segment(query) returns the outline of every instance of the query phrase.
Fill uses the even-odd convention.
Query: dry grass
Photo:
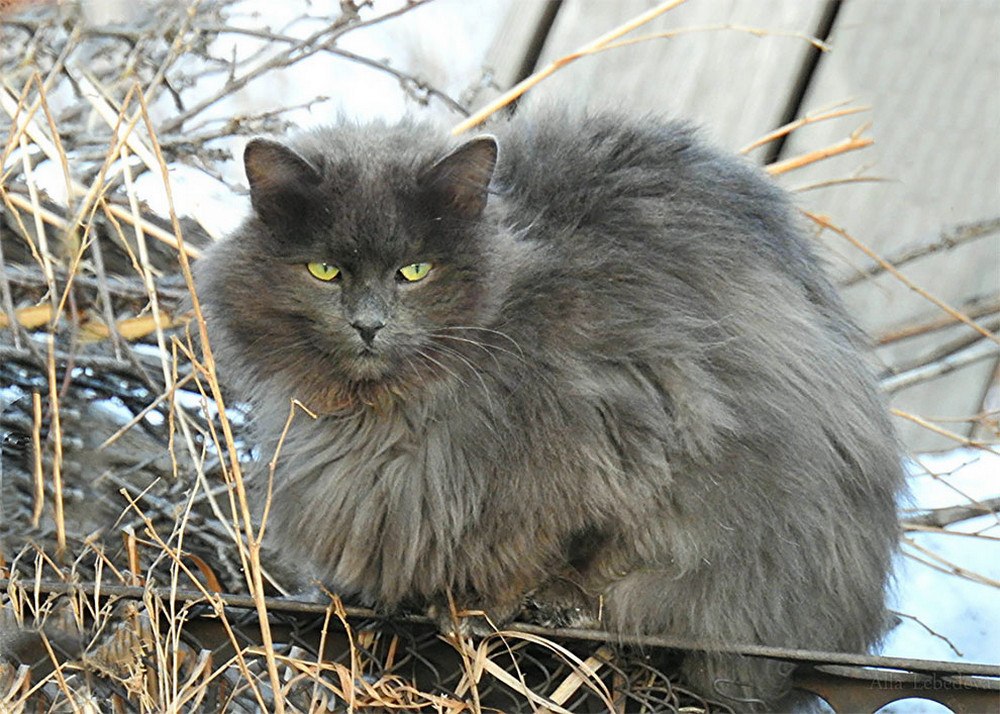
[[[213,230],[178,216],[173,206],[169,165],[188,156],[211,165],[219,138],[283,130],[281,111],[235,117],[222,130],[198,123],[205,111],[260,77],[320,52],[341,52],[334,41],[367,23],[348,13],[304,40],[282,39],[284,50],[254,63],[229,66],[230,78],[219,90],[182,109],[165,111],[179,83],[203,81],[221,66],[207,44],[225,25],[226,1],[192,3],[190,7],[163,2],[153,23],[110,33],[50,14],[6,19],[4,42],[20,44],[28,60],[3,59],[0,107],[11,122],[2,150],[0,249],[0,366],[4,456],[0,482],[0,573],[6,585],[0,628],[43,621],[36,667],[0,665],[0,711],[362,711],[578,711],[583,705],[623,712],[626,704],[652,711],[709,709],[638,655],[625,655],[579,635],[519,627],[478,641],[440,637],[424,618],[406,617],[387,622],[376,613],[344,606],[336,596],[320,606],[274,599],[260,552],[262,528],[252,520],[242,473],[248,453],[241,406],[226,404],[189,271]],[[669,2],[592,42],[548,73],[583,55],[611,48],[625,34],[680,2]],[[144,207],[135,184],[140,172],[159,178],[171,207],[166,220]],[[852,134],[844,142],[771,167],[772,173],[790,171],[838,152],[861,149],[871,141]],[[750,151],[807,123],[835,120],[865,109],[837,107],[802,119],[745,148]],[[37,169],[43,160],[58,168],[63,192],[43,190]],[[989,333],[959,308],[949,307],[948,317]],[[961,577],[984,580],[948,564],[936,563]],[[891,258],[878,260],[883,269],[901,275]],[[416,80],[395,68],[384,69],[402,82]],[[996,415],[981,415],[982,423],[997,431]],[[927,427],[971,442],[936,423]],[[455,102],[437,89],[425,95]],[[818,216],[823,227],[848,236]]]

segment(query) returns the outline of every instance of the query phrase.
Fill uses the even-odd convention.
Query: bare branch
[[[917,285],[862,242],[848,233],[844,229],[834,225],[827,218],[805,210],[805,215],[823,228],[831,231],[841,236],[878,263],[888,272],[910,289],[939,307],[955,319],[966,324],[988,339],[1000,345],[1000,337],[987,330],[962,313]]]
[[[1000,352],[996,345],[977,337],[960,339],[957,345],[948,345],[932,354],[918,364],[899,369],[897,373],[882,379],[880,385],[883,390],[889,393],[895,392],[946,374],[978,362],[991,359],[995,360],[1000,356]],[[1000,329],[1000,321],[993,321],[985,325],[991,329]]]
[[[916,259],[932,254],[947,251],[969,242],[985,237],[1000,235],[1000,217],[959,225],[944,230],[935,241],[913,244],[902,249],[893,254],[884,256],[886,263],[898,268]],[[874,263],[869,267],[839,282],[841,287],[847,287],[858,283],[868,278],[874,277],[886,271],[885,265]]]
[[[930,527],[943,528],[964,521],[1000,512],[1000,497],[993,497],[969,504],[933,509],[922,515],[909,517],[900,521],[905,530],[919,530],[923,527]]]
[[[254,69],[231,79],[220,89],[172,119],[163,122],[159,130],[166,133],[177,131],[187,121],[224,98],[247,86],[251,81],[272,71],[292,65],[319,52],[333,48],[338,40],[347,32],[373,26],[413,10],[430,0],[412,0],[400,8],[365,21],[358,21],[355,15],[345,12],[331,25],[312,34],[285,51],[263,62]]]
[[[891,328],[875,337],[876,344],[883,345],[944,329],[954,326],[959,320],[949,314],[913,323],[910,323]],[[968,301],[960,307],[960,312],[973,319],[989,318],[1000,311],[1000,299],[991,295],[987,297],[978,297]]]

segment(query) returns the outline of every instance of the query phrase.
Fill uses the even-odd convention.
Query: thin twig
[[[684,3],[687,0],[668,0],[622,24],[569,54],[555,60],[541,70],[528,77],[472,115],[452,128],[451,133],[457,136],[479,125],[500,109],[516,100],[530,89],[568,64],[610,44],[619,38]]]
[[[947,251],[969,242],[982,238],[1000,234],[1000,217],[963,224],[945,229],[936,240],[907,246],[885,257],[886,262],[898,268],[905,264],[931,254]],[[876,263],[839,283],[841,287],[847,287],[883,273],[886,269],[882,264]]]
[[[852,151],[863,149],[875,143],[873,138],[852,135],[832,145],[807,152],[803,154],[773,163],[764,167],[765,171],[773,176],[779,175],[828,158]]]
[[[936,563],[947,572],[957,576],[968,580],[997,588],[1000,588],[1000,581],[962,567],[956,564],[950,560],[919,544],[911,538],[905,537],[901,540],[904,544],[918,551]]]
[[[933,318],[890,328],[876,336],[875,341],[877,345],[885,345],[948,328],[961,321],[950,315],[942,315]],[[992,297],[987,299],[977,298],[967,301],[959,312],[973,319],[987,318],[1000,312],[1000,298]]]
[[[779,139],[806,125],[817,123],[855,114],[870,111],[870,106],[839,108],[848,102],[841,102],[829,110],[823,109],[808,113],[803,117],[785,124],[741,148],[738,153],[746,154],[757,148]]]
[[[996,346],[980,338],[974,337],[969,340],[963,340],[964,345],[958,349],[949,349],[942,355],[933,355],[922,364],[902,369],[897,373],[881,380],[880,386],[886,393],[892,393],[950,373],[954,371],[985,360],[996,360],[1000,355]],[[995,325],[1000,326],[999,321]]]
[[[929,510],[927,513],[902,519],[901,523],[904,528],[930,527],[943,528],[967,520],[993,514],[1000,512],[1000,496],[976,501],[967,505],[945,507]]]
[[[828,218],[808,211],[804,211],[805,215],[824,229],[828,229],[847,240],[869,257],[874,260],[898,280],[915,292],[939,307],[955,319],[966,324],[990,340],[1000,345],[1000,337],[990,332],[959,311],[915,284],[887,261],[862,242],[852,236],[843,229],[831,223]]]
[[[890,409],[892,414],[910,421],[928,430],[952,440],[963,446],[985,450],[989,453],[999,453],[989,445],[977,440],[970,439],[938,426],[921,417],[897,408]]]
[[[795,186],[788,189],[791,193],[802,193],[814,190],[835,186],[856,184],[877,183],[886,183],[894,181],[888,178],[876,176],[855,175],[847,177],[828,179]]]

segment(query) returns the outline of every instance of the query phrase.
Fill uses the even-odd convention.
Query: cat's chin
[[[353,380],[364,383],[377,382],[390,379],[393,368],[389,361],[384,354],[376,350],[368,348],[362,348],[351,362],[350,367],[350,375]]]
[[[315,398],[309,406],[320,413],[332,413],[361,406],[383,408],[402,397],[414,386],[415,375],[399,372],[398,367],[385,353],[373,350],[358,353],[360,354],[345,365],[344,375],[321,397]]]
[[[302,401],[310,411],[318,415],[333,415],[345,412],[351,412],[361,407],[374,409],[378,411],[389,409],[393,403],[405,398],[411,385],[399,379],[384,378],[377,380],[364,380],[348,381],[333,385],[321,393],[315,394],[307,401]]]

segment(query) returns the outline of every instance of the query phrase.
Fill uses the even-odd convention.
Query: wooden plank
[[[857,168],[871,163],[870,173],[893,180],[884,184],[849,184],[800,194],[802,205],[826,214],[884,254],[916,241],[932,241],[948,226],[1000,216],[1000,138],[998,14],[992,0],[966,0],[945,9],[938,0],[912,0],[906,3],[843,2],[830,41],[835,51],[822,56],[802,106],[809,111],[848,99],[873,106],[875,148],[792,172],[780,180],[789,187],[850,176]],[[705,125],[711,138],[733,150],[777,126],[812,47],[798,38],[776,36],[761,38],[734,31],[698,33],[644,43],[579,60],[535,88],[525,101],[618,107],[634,113],[672,113]],[[808,34],[818,27],[827,5],[821,0],[692,0],[635,34],[730,23]],[[999,261],[996,238],[988,238],[907,264],[906,273],[952,304],[997,292]],[[564,0],[537,63],[540,67],[654,5],[653,0]],[[951,417],[974,414],[990,380],[991,361],[981,360],[944,377],[904,389],[894,396],[894,405],[923,415]],[[936,315],[937,308],[885,275],[847,289],[848,306],[870,332]],[[522,66],[526,44],[514,38],[531,34],[541,20],[541,3],[516,1],[491,55],[504,88],[518,79],[502,67]],[[968,328],[958,327],[881,348],[878,356],[889,368],[900,368],[969,333]],[[867,119],[854,116],[835,123],[815,124],[793,135],[782,153],[783,158],[835,143]],[[835,247],[834,268],[841,274],[868,261],[839,238],[826,236],[823,243]],[[941,448],[949,443],[911,424],[900,424],[909,445],[920,448]]]
[[[845,2],[829,39],[835,50],[822,58],[802,105],[807,111],[849,98],[873,106],[870,134],[877,140],[873,148],[821,162],[781,179],[788,186],[848,177],[867,166],[867,173],[890,179],[879,184],[844,184],[799,194],[803,206],[831,216],[832,220],[884,255],[914,241],[932,241],[946,227],[1000,216],[1000,21],[995,0],[968,0],[948,4],[935,0],[909,0],[905,2]],[[1000,291],[1000,240],[994,235],[945,253],[935,253],[907,265],[903,271],[920,286],[952,305]],[[892,403],[902,409],[928,416],[954,418],[977,413],[997,363],[985,360],[944,377],[896,393]],[[844,298],[873,334],[889,326],[932,317],[940,310],[889,276],[883,275],[846,289]],[[918,339],[900,342],[879,350],[879,357],[890,367],[905,364],[971,332],[969,328],[959,327]],[[838,122],[814,125],[796,133],[785,146],[783,158],[842,140],[862,120],[852,117]],[[943,448],[951,443],[912,424],[900,424],[906,441],[915,448]],[[867,265],[867,259],[830,234],[822,240],[836,249],[835,266],[843,272],[846,264]],[[948,429],[968,433],[960,424],[948,423]]]
[[[552,21],[561,4],[558,0],[513,0],[484,59],[483,65],[484,73],[490,80],[487,86],[480,87],[467,104],[474,109],[481,107],[518,82],[533,71],[539,44],[543,46]]]
[[[644,42],[580,59],[536,87],[525,101],[559,102],[579,106],[613,106],[638,114],[651,112],[682,117],[704,126],[709,137],[727,148],[736,149],[774,128],[780,121],[801,68],[812,46],[801,38],[777,35],[760,37],[733,29],[692,33]],[[811,34],[819,23],[825,0],[691,0],[633,33],[630,37],[691,27],[737,24],[786,32]],[[541,67],[657,4],[648,0],[564,0],[541,53]],[[512,12],[515,16],[525,5],[518,2]]]

